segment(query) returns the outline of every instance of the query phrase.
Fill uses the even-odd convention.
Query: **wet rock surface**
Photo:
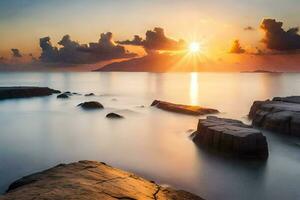
[[[83,95],[88,97],[89,96],[95,96],[95,94],[93,93],[87,93],[89,94],[87,94]]]
[[[45,199],[59,200],[63,199],[102,200],[111,200],[115,199],[130,200],[163,200],[167,199],[171,200],[202,200],[202,198],[185,191],[164,187],[137,176],[131,173],[120,170],[107,165],[106,164],[93,161],[79,161],[79,162],[68,164],[62,164],[47,170],[24,177],[11,184],[6,194],[2,197],[0,199],[7,200],[22,199],[22,200]]]
[[[54,94],[60,93],[60,91],[56,90],[46,87],[25,87],[21,86],[23,87],[0,87],[0,100],[9,99],[22,98],[37,97],[44,96],[48,96]]]
[[[120,119],[125,118],[123,116],[116,113],[108,113],[106,116],[106,118],[116,119]]]
[[[266,138],[260,131],[253,128],[252,127],[242,123],[241,121],[230,119],[221,118],[210,116],[205,119],[199,119],[197,130],[192,135],[192,139],[198,146],[213,150],[217,152],[228,154],[242,158],[249,158],[266,159],[268,156],[268,146]]]
[[[96,101],[90,101],[86,102],[78,104],[78,106],[83,108],[84,109],[90,110],[95,109],[103,109],[104,107],[102,104]]]
[[[60,99],[65,99],[69,98],[70,95],[67,93],[63,93],[61,94],[60,94],[56,97]]]
[[[271,100],[261,101],[255,101],[250,109],[249,116],[252,120],[252,125],[283,134],[296,136],[300,137],[300,96],[291,96],[289,97],[276,97]]]
[[[215,109],[207,108],[199,106],[192,106],[188,105],[176,104],[168,102],[158,100],[154,100],[151,105],[152,106],[154,106],[160,109],[172,112],[181,113],[181,114],[194,115],[199,116],[197,115],[214,114],[219,113],[219,111]]]

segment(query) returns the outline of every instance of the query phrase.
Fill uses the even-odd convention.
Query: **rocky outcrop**
[[[60,93],[60,91],[56,90],[46,87],[0,87],[0,100],[8,99],[21,98],[37,97],[44,96],[48,96],[56,93]]]
[[[220,118],[212,116],[210,116],[205,119],[199,119],[197,130],[192,135],[193,140],[198,146],[210,149],[219,152],[232,155],[243,158],[251,158],[266,159],[268,156],[268,146],[266,138],[261,132],[255,129],[250,126],[244,124],[240,121],[231,119]]]
[[[89,110],[96,109],[103,109],[104,107],[102,104],[96,101],[88,101],[90,102],[86,102],[78,104],[78,106],[83,107],[81,108]]]
[[[108,113],[106,116],[106,118],[115,119],[120,119],[124,118],[124,117],[116,113]]]
[[[154,100],[151,105],[163,110],[179,113],[183,114],[192,115],[197,115],[214,114],[219,113],[219,111],[215,109],[208,108],[197,106],[184,105],[180,104],[176,104],[168,102],[156,100]]]
[[[68,164],[61,164],[51,169],[24,177],[12,183],[6,193],[1,199],[6,200],[11,200],[20,199],[24,200],[43,199],[60,200],[64,199],[69,200],[77,199],[86,200],[111,200],[115,199],[130,200],[163,200],[167,199],[178,200],[202,200],[202,198],[185,191],[164,187],[132,174],[109,166],[103,163],[92,161],[79,161],[79,162]]]
[[[250,109],[249,116],[252,120],[252,125],[263,128],[267,130],[289,135],[300,136],[300,96],[292,96],[288,97],[276,97],[271,100],[261,101],[255,101]]]

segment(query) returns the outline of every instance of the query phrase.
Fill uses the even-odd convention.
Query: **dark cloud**
[[[230,53],[241,54],[246,52],[245,49],[242,48],[240,44],[239,40],[234,40],[230,50],[229,51]]]
[[[246,31],[251,31],[255,30],[255,28],[251,26],[248,26],[243,29]]]
[[[139,35],[134,35],[134,36],[133,40],[117,41],[118,44],[129,45],[143,46],[143,42],[144,42],[142,37],[138,36]]]
[[[79,64],[89,63],[93,63],[106,60],[120,58],[127,58],[136,56],[136,54],[128,52],[123,46],[116,45],[113,40],[113,35],[112,32],[102,33],[98,42],[97,43],[81,44],[75,41],[72,41],[69,35],[66,35],[57,43],[63,47],[59,48],[52,46],[50,41],[50,37],[40,38],[40,46],[42,50],[42,55],[41,53],[40,59],[45,62],[59,62]]]
[[[120,44],[128,44],[132,45],[143,46],[147,51],[156,50],[166,50],[171,51],[178,50],[182,50],[186,49],[186,42],[183,40],[179,40],[177,41],[173,39],[167,37],[164,32],[164,29],[157,27],[152,31],[153,30],[148,30],[146,33],[146,39],[144,40],[139,36],[135,35],[133,40],[129,40],[121,41],[117,42]]]
[[[146,39],[144,42],[144,46],[146,49],[153,50],[181,50],[186,48],[186,43],[182,40],[177,41],[169,38],[165,36],[164,29],[155,27],[153,31],[149,30],[146,33]]]
[[[52,46],[51,42],[50,41],[50,37],[43,37],[45,38],[40,38],[40,46],[42,50],[41,57],[40,55],[40,60],[44,62],[58,62],[59,60],[59,53],[57,48]]]
[[[280,51],[290,51],[299,50],[300,48],[300,36],[298,33],[299,29],[297,28],[291,28],[286,31],[282,28],[283,24],[282,22],[278,22],[274,19],[264,19],[260,26],[260,27],[265,33],[265,35],[262,41],[264,43],[265,43],[268,49]]]
[[[17,49],[13,48],[12,50],[11,48],[12,54],[12,55],[14,58],[18,58],[22,57],[22,56],[19,49]]]

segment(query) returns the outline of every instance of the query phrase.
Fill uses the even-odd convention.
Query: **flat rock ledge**
[[[287,97],[275,97],[271,100],[261,101],[255,101],[252,106],[249,113],[249,118],[252,119],[252,125],[268,130],[276,132],[283,134],[296,136],[300,137],[300,96],[291,96]]]
[[[164,187],[130,173],[109,166],[103,163],[92,161],[79,161],[79,162],[68,164],[62,164],[42,172],[37,173],[21,178],[10,185],[6,194],[0,198],[3,200],[9,200],[20,199],[24,200],[43,199],[60,200],[64,199],[71,200],[113,200],[117,199],[128,200],[162,200],[166,199],[179,200],[202,200],[202,198],[185,191]]]
[[[0,100],[9,99],[22,98],[37,97],[44,96],[48,96],[54,94],[60,93],[60,91],[56,90],[46,87],[22,87],[16,86],[18,87],[0,87]]]
[[[268,155],[268,146],[266,138],[260,131],[253,128],[252,127],[242,123],[241,121],[230,119],[220,118],[212,116],[209,116],[205,119],[199,119],[197,130],[192,135],[193,141],[200,147],[208,148],[217,152],[228,154],[241,158],[267,159]]]
[[[177,104],[172,103],[158,100],[154,100],[151,105],[163,110],[184,114],[191,115],[196,115],[196,116],[208,114],[214,114],[219,113],[219,111],[215,109],[207,108],[204,107],[187,105]]]

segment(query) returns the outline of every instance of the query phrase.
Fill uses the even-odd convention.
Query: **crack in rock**
[[[157,189],[156,190],[154,194],[153,195],[154,200],[157,200],[158,199],[157,195],[159,192],[161,188],[162,187],[156,184]]]

